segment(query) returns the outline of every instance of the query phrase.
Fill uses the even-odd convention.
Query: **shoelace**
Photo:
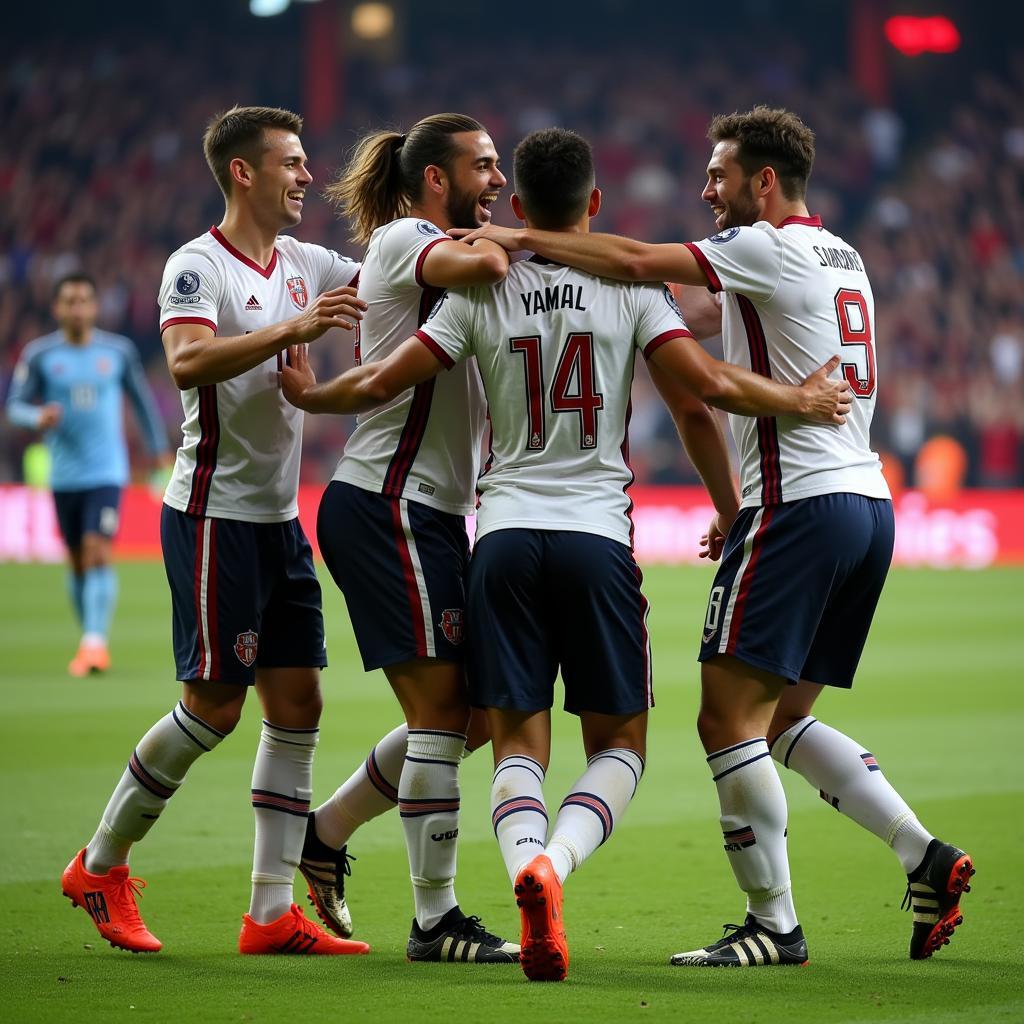
[[[136,897],[141,898],[143,889],[147,886],[146,880],[136,877],[126,877],[111,893],[111,897],[117,906],[125,923],[133,926],[144,927],[136,902]]]
[[[750,926],[746,924],[740,925],[732,923],[727,923],[723,925],[723,938],[731,938],[734,936],[729,933],[736,933],[750,931]]]
[[[454,930],[460,933],[462,937],[488,945],[500,945],[502,941],[499,937],[489,932],[485,929],[479,916],[473,915],[465,918]]]

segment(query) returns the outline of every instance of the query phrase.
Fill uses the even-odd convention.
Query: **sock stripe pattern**
[[[168,800],[176,791],[178,787],[172,787],[162,784],[147,770],[139,759],[137,750],[134,750],[128,765],[128,769],[137,782],[155,796],[163,800]]]
[[[881,770],[877,761],[872,753],[864,752],[860,756],[868,771],[876,772]]]
[[[305,800],[266,790],[253,788],[251,792],[252,807],[262,809],[279,811],[306,819],[310,805],[310,799]]]
[[[437,813],[457,813],[460,809],[460,799],[427,799],[400,798],[398,802],[400,817],[405,818],[411,818],[420,817]],[[449,762],[427,762],[422,763],[434,763],[449,764]]]
[[[593,766],[600,761],[605,760],[611,760],[616,761],[626,766],[632,774],[635,781],[631,798],[635,793],[645,769],[645,761],[633,752],[634,756],[639,763],[640,767],[639,772],[627,758],[620,755],[614,750],[607,750],[598,753],[588,760],[588,766]]]
[[[534,759],[523,755],[515,755],[503,759],[495,769],[493,780],[497,780],[498,775],[506,770],[520,768],[531,772],[540,784],[544,783],[545,771],[542,765]]]
[[[775,759],[781,761],[784,767],[789,767],[790,758],[796,745],[805,734],[809,728],[817,722],[817,719],[813,717],[808,717],[800,729],[790,737],[789,744],[784,755],[780,757],[781,751],[777,752],[774,750],[776,744],[785,737],[789,737],[790,730],[787,730],[775,737],[769,749]]]
[[[739,828],[722,832],[725,843],[724,849],[728,850],[747,848],[756,844],[756,838],[753,829],[748,825],[744,825]]]
[[[602,828],[601,845],[609,838],[614,826],[614,820],[611,810],[606,802],[600,797],[591,793],[575,792],[570,794],[564,799],[560,808],[560,812],[567,807],[581,807],[591,811],[598,817]]]
[[[180,729],[183,734],[204,752],[208,752],[213,748],[201,737],[205,733],[212,734],[204,739],[215,737],[214,743],[222,739],[224,735],[214,730],[188,711],[180,700],[178,705],[172,709],[171,716],[174,723]]]
[[[771,755],[767,748],[758,753],[755,753],[751,756],[737,763],[732,764],[713,776],[713,781],[716,782],[728,775]],[[713,758],[708,757],[709,764]],[[763,744],[764,740],[758,741]]]
[[[496,807],[492,814],[492,826],[497,834],[498,825],[510,815],[522,812],[534,812],[543,818],[546,826],[548,819],[545,804],[540,800],[526,796],[521,796],[505,800]]]
[[[377,750],[376,745],[371,751],[365,762],[365,770],[370,783],[387,799],[393,803],[398,803],[398,789],[387,780],[380,769],[377,760]]]

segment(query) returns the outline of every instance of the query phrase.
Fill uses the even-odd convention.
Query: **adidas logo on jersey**
[[[263,307],[254,295],[251,295],[246,303],[245,308],[248,311],[262,311]]]

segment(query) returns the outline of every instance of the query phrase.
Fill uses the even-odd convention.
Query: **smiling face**
[[[463,132],[452,137],[459,151],[447,169],[448,191],[445,201],[445,208],[451,227],[472,229],[488,223],[492,217],[490,209],[507,180],[498,167],[498,157],[491,138],[484,132]]]
[[[716,144],[707,168],[708,181],[702,193],[702,199],[709,203],[715,216],[717,230],[721,232],[729,228],[752,225],[761,218],[762,205],[755,193],[756,175],[747,176],[737,158],[738,144],[735,140],[724,140]]]
[[[249,201],[261,220],[271,221],[278,230],[296,225],[301,222],[304,197],[313,179],[306,166],[307,158],[298,136],[291,132],[278,129],[266,129],[264,133],[265,147],[257,167],[251,168],[251,186],[248,196]]]

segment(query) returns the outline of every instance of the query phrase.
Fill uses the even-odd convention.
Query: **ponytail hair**
[[[346,166],[324,192],[325,198],[351,222],[353,240],[365,245],[375,229],[409,213],[411,206],[421,197],[426,167],[436,164],[448,172],[459,150],[453,136],[460,133],[487,131],[477,120],[462,114],[442,113],[427,117],[418,122],[404,135],[394,131],[380,131],[367,135],[356,144]]]

